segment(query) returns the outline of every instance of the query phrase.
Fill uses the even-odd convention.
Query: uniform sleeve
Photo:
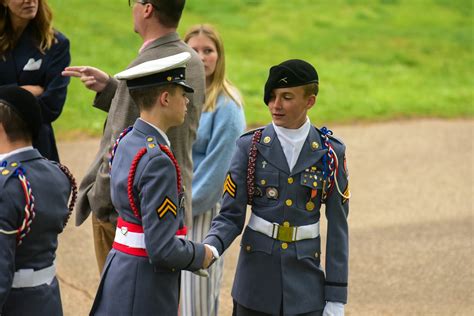
[[[347,217],[349,212],[349,201],[343,198],[338,192],[335,186],[326,203],[327,233],[326,258],[326,271],[325,300],[328,301],[347,303],[348,264],[349,250],[349,241]],[[345,149],[344,145],[337,144],[336,152],[339,163],[339,170],[337,175],[337,179],[340,191],[343,193],[348,189],[348,179],[344,165]]]
[[[159,155],[151,159],[146,166],[138,183],[140,195],[140,207],[142,214],[142,221],[144,229],[146,249],[152,263],[157,266],[168,268],[182,269],[194,271],[202,267],[205,252],[204,245],[192,242],[188,240],[176,237],[175,234],[179,227],[180,218],[179,213],[179,204],[177,190],[176,172],[174,166],[168,157],[164,155]]]
[[[245,222],[247,203],[247,191],[246,182],[248,155],[248,145],[244,145],[241,138],[237,142],[237,148],[232,159],[229,171],[226,177],[224,185],[224,194],[222,200],[222,206],[219,215],[215,217],[211,224],[210,230],[202,243],[213,245],[221,255],[231,244],[238,235],[242,232]]]
[[[0,313],[9,295],[13,279],[15,268],[16,234],[5,234],[4,232],[0,232]],[[7,231],[15,230],[18,228],[19,214],[15,213],[15,208],[10,199],[7,192],[1,187],[0,194],[0,230]]]
[[[235,142],[242,133],[245,127],[245,121],[240,107],[231,100],[216,109],[213,120],[212,134],[206,150],[205,156],[195,171],[193,181],[193,191],[192,208],[193,216],[199,215],[212,208],[219,200],[222,194],[222,189],[226,173],[229,167],[231,159],[235,149]]]
[[[44,84],[44,91],[42,95],[38,97],[42,112],[43,123],[50,123],[57,119],[61,113],[66,99],[67,89],[70,79],[71,78],[62,76],[61,73],[70,63],[71,58],[70,55],[70,47],[69,40],[61,35],[58,38],[58,42],[49,50],[47,54],[51,54],[51,58],[47,68],[46,76]]]

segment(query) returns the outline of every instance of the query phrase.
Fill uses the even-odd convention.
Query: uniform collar
[[[304,143],[297,161],[290,173],[288,164],[279,140],[272,124],[269,124],[263,129],[260,141],[257,145],[257,148],[260,154],[270,163],[277,168],[286,173],[292,175],[297,174],[316,163],[327,153],[327,149],[323,149],[320,135],[316,128],[311,125],[308,135]]]
[[[9,162],[14,161],[22,162],[31,160],[36,159],[43,158],[37,149],[34,148],[30,146],[20,148],[8,153],[6,157],[2,160],[5,160]]]
[[[5,160],[10,157],[15,155],[26,151],[33,150],[33,147],[31,146],[25,146],[27,147],[22,147],[9,152],[4,154],[0,154],[0,162],[4,161]]]
[[[145,136],[150,135],[157,136],[157,139],[158,143],[166,144],[169,148],[171,146],[170,142],[166,134],[160,129],[154,125],[146,121],[141,118],[138,118],[134,125],[134,129],[136,129],[145,135]]]

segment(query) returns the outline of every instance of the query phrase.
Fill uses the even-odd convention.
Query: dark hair
[[[149,0],[145,1],[153,5],[157,17],[158,17],[159,21],[163,26],[177,28],[185,5],[185,0]]]
[[[20,141],[32,141],[31,131],[25,121],[21,119],[19,115],[8,106],[0,101],[0,123],[3,127],[6,133],[7,137],[11,142]]]
[[[162,93],[166,91],[173,95],[175,94],[177,86],[176,84],[165,84],[167,85],[155,86],[130,90],[130,94],[132,98],[138,107],[140,111],[147,110],[151,109],[154,105],[157,99]]]

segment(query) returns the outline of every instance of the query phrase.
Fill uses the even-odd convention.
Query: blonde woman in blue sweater
[[[184,41],[198,53],[204,65],[206,78],[206,99],[201,116],[197,133],[197,137],[192,149],[192,155],[194,166],[192,207],[193,217],[193,227],[188,237],[197,242],[201,241],[208,231],[212,220],[218,213],[220,209],[219,201],[222,195],[225,178],[235,146],[235,141],[245,130],[245,120],[240,93],[236,87],[225,77],[225,57],[223,43],[217,31],[211,25],[203,24],[191,27],[184,37]],[[218,315],[218,301],[223,269],[223,259],[221,258],[208,270],[209,278],[203,278],[187,272],[183,274],[182,285],[181,316],[211,316]]]

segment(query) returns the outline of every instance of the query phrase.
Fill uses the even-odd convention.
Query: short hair
[[[140,111],[148,110],[153,107],[157,99],[162,93],[166,91],[173,95],[174,95],[177,89],[178,85],[174,84],[166,84],[166,85],[146,87],[147,88],[141,88],[130,90],[130,94],[132,98],[138,107]]]
[[[317,95],[319,91],[319,87],[318,83],[311,83],[303,86],[302,87],[304,91],[304,97],[308,97],[313,94],[316,95]]]
[[[154,11],[159,20],[162,25],[166,27],[177,28],[179,24],[180,20],[185,4],[185,0],[149,0],[148,2],[152,4],[155,10]]]
[[[31,131],[27,124],[11,107],[0,101],[0,123],[3,127],[6,133],[7,137],[11,142],[22,141],[26,141],[31,142],[32,138]]]

